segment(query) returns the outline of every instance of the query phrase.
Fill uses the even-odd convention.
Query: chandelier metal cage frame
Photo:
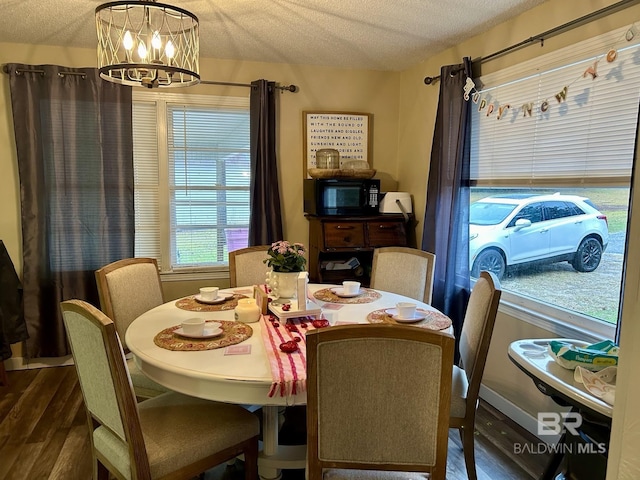
[[[127,0],[104,3],[95,9],[98,42],[97,46],[98,66],[100,76],[107,81],[133,86],[144,86],[148,88],[163,88],[195,85],[200,82],[199,65],[199,20],[195,15],[181,8],[149,0]]]

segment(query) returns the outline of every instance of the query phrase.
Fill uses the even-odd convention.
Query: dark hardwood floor
[[[83,480],[91,478],[91,458],[86,420],[79,386],[74,367],[56,367],[36,370],[25,370],[8,372],[9,386],[0,386],[0,479],[13,480],[49,479],[54,480]],[[479,480],[527,480],[539,477],[548,459],[545,455],[514,454],[514,444],[538,441],[491,406],[481,402],[478,413],[476,437],[476,460]],[[280,442],[293,444],[304,441],[304,406],[287,409]],[[451,430],[449,438],[448,470],[447,480],[463,480],[467,479],[458,431]],[[241,461],[234,465],[222,465],[206,474],[206,480],[234,480],[243,478]],[[282,480],[304,479],[304,471],[285,471]]]

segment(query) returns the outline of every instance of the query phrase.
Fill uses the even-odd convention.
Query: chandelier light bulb
[[[175,53],[175,48],[171,40],[168,40],[165,49],[166,58],[171,59],[174,57]]]
[[[133,47],[134,43],[133,37],[132,36],[129,30],[127,30],[124,36],[122,44],[124,48],[128,51],[131,51]]]
[[[162,46],[162,43],[160,35],[158,31],[157,30],[153,32],[151,44],[153,48],[157,50],[160,50]]]
[[[194,85],[200,82],[199,65],[199,20],[194,14],[180,7],[162,3],[164,0],[112,0],[95,8],[97,39],[97,61],[100,77],[113,83],[150,88],[168,88]]]
[[[145,44],[141,41],[138,46],[138,54],[141,60],[145,60],[147,56],[147,49]]]

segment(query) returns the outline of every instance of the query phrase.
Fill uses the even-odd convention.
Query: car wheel
[[[494,249],[489,249],[481,252],[477,257],[472,270],[472,277],[479,278],[481,270],[488,271],[493,273],[497,276],[499,280],[504,276],[506,269],[505,261],[501,253]]]
[[[591,237],[589,238],[585,238],[580,244],[572,262],[572,266],[579,272],[592,272],[598,267],[602,257],[602,244],[596,239]]]

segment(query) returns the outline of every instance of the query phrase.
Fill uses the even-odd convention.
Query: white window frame
[[[580,313],[547,304],[510,291],[503,291],[499,311],[505,314],[523,321],[562,337],[573,338],[594,342],[604,339],[615,339],[616,326]],[[620,45],[620,40],[630,28],[625,27],[556,51],[491,74],[481,77],[482,85],[501,85],[524,78],[542,71],[546,71],[595,56],[606,55],[608,48],[624,48],[629,45]],[[612,180],[612,184],[620,185],[620,176]],[[632,186],[630,176],[626,185]],[[636,38],[630,45],[639,43]],[[477,186],[491,187],[485,183]],[[479,108],[472,104],[470,108]],[[500,183],[495,186],[507,186]],[[526,121],[525,118],[517,121]]]
[[[228,278],[229,272],[228,263],[214,266],[171,268],[171,227],[169,169],[167,104],[178,104],[202,107],[232,107],[249,109],[249,97],[183,94],[138,90],[134,89],[132,102],[137,103],[153,103],[156,108],[157,121],[156,130],[156,137],[158,164],[158,194],[159,224],[157,234],[159,238],[159,249],[157,255],[161,276],[162,281],[184,281],[209,279],[216,280]]]

